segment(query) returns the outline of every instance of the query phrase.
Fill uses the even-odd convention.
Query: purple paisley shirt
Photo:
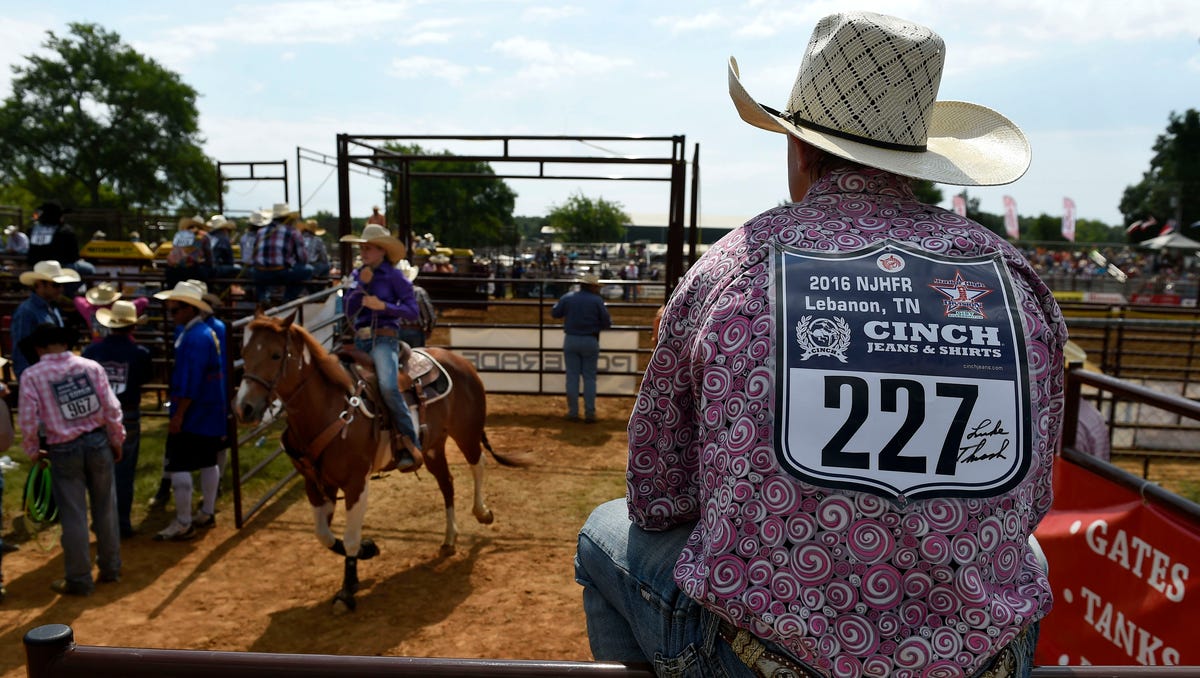
[[[719,241],[689,271],[667,304],[658,340],[629,424],[628,502],[631,519],[646,530],[663,530],[684,522],[698,521],[673,571],[682,590],[731,623],[779,644],[827,676],[969,676],[1052,606],[1050,585],[1026,541],[1051,506],[1051,469],[1062,421],[1064,321],[1051,293],[1016,249],[975,222],[916,200],[907,179],[874,169],[834,171],[816,182],[802,201],[766,211]],[[1012,277],[1026,342],[1031,402],[1032,461],[1025,477],[1007,493],[989,498],[926,498],[899,505],[875,495],[805,484],[779,466],[774,448],[775,368],[774,295],[770,256],[776,243],[807,250],[854,251],[886,237],[950,257],[999,253]]]

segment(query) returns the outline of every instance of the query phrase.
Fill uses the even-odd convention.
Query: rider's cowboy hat
[[[310,232],[319,237],[326,234],[326,230],[320,227],[316,219],[308,219],[301,222],[300,230]]]
[[[213,313],[212,308],[203,298],[204,292],[193,283],[182,281],[176,284],[175,288],[161,291],[153,295],[156,299],[167,301],[177,301],[191,305],[206,313]]]
[[[361,236],[350,235],[342,236],[339,240],[343,242],[362,244],[367,243],[383,248],[386,252],[388,260],[393,264],[406,257],[406,246],[397,238],[391,235],[389,231],[383,226],[375,224],[369,224],[364,227]]]
[[[111,328],[122,328],[143,323],[147,317],[138,315],[137,309],[134,303],[126,300],[118,300],[112,304],[111,308],[101,308],[96,311],[96,319],[101,325]]]
[[[1010,183],[1023,176],[1030,163],[1030,147],[1022,131],[1006,117],[988,108],[967,102],[936,101],[946,51],[941,37],[928,28],[895,17],[863,12],[849,12],[826,16],[815,26],[787,104],[781,112],[758,103],[743,87],[735,58],[728,62],[728,91],[741,118],[750,124],[774,132],[790,134],[815,147],[851,161],[903,175],[951,185],[997,185]]]
[[[27,286],[32,286],[38,281],[47,281],[60,284],[71,283],[77,283],[81,281],[80,275],[73,269],[64,269],[57,260],[43,260],[35,264],[33,270],[22,273],[19,277],[20,282]]]
[[[87,290],[85,294],[85,299],[95,306],[107,306],[111,304],[122,297],[122,293],[110,283],[106,282],[102,282]]]
[[[212,216],[208,221],[206,225],[207,229],[214,232],[224,229],[231,229],[235,228],[235,223],[227,219],[222,215],[218,214]]]
[[[271,211],[271,215],[272,219],[282,219],[297,213],[290,205],[289,203],[275,203]]]

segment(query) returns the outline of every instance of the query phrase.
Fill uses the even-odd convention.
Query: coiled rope
[[[32,520],[39,523],[50,523],[58,518],[58,508],[53,496],[51,474],[48,461],[41,460],[33,465],[26,480],[24,495],[24,507],[26,515]]]

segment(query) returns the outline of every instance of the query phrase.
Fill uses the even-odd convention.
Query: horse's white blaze
[[[473,513],[478,517],[486,514],[488,509],[485,503],[483,491],[483,477],[484,473],[483,460],[482,455],[480,461],[474,464],[469,464],[474,480],[474,494]]]
[[[312,507],[314,522],[315,533],[318,540],[321,544],[327,548],[332,548],[336,539],[330,528],[330,519],[335,509],[334,503],[327,501],[321,505]]]
[[[357,502],[352,506],[347,503],[345,525],[343,533],[343,540],[345,548],[347,554],[357,554],[362,540],[362,528],[368,503],[368,495],[369,483],[365,484]]]
[[[457,540],[458,530],[455,519],[455,510],[453,506],[446,507],[446,527],[445,536],[443,544],[447,546],[455,546]]]

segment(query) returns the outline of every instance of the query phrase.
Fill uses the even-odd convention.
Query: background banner
[[[453,327],[450,331],[451,343],[455,350],[476,367],[488,391],[565,393],[565,379],[562,349],[563,333],[559,328],[542,330],[540,339],[538,329],[472,328]],[[635,395],[639,373],[637,359],[638,331],[601,331],[597,383],[597,393],[608,395]]]

